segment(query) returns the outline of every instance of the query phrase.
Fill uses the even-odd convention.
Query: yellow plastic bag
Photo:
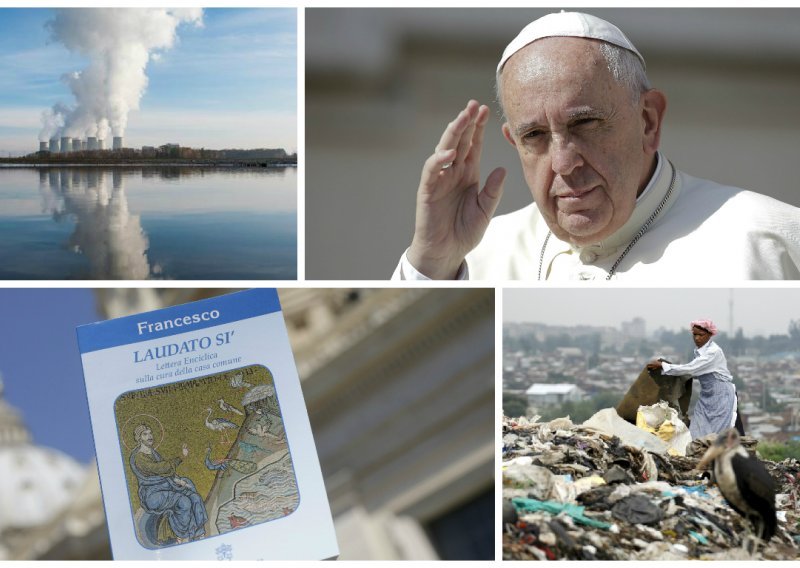
[[[686,456],[686,447],[691,443],[691,436],[687,427],[680,419],[676,410],[672,408],[664,400],[652,405],[638,407],[636,419],[636,426],[657,436],[669,446],[668,451],[670,455]]]

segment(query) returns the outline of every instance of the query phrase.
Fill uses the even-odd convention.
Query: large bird
[[[227,442],[227,430],[236,429],[240,428],[236,424],[226,419],[220,417],[212,419],[211,418],[212,409],[210,407],[206,409],[208,414],[205,420],[205,425],[208,429],[219,432],[220,432]]]
[[[774,536],[777,528],[777,521],[775,503],[776,484],[761,462],[750,454],[739,444],[739,435],[734,427],[719,434],[715,442],[706,452],[698,464],[698,470],[713,462],[713,471],[718,487],[733,509],[752,523],[756,536],[767,542]]]
[[[232,413],[242,416],[245,414],[238,409],[234,407],[221,398],[217,400],[218,403],[221,410]]]

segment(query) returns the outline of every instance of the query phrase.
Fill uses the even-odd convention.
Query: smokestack
[[[59,151],[59,142],[57,138],[54,138],[49,141],[49,151],[52,153],[58,153]]]
[[[113,138],[113,144],[112,149],[115,150],[121,150],[123,147],[123,138],[120,136],[116,136],[114,137]]]
[[[97,150],[97,138],[95,137],[88,137],[87,140],[87,149],[90,151]]]
[[[43,141],[40,141],[39,146],[39,152],[48,152],[48,143]]]
[[[61,137],[60,142],[60,152],[63,153],[67,153],[71,151],[71,138],[67,137]]]
[[[173,47],[178,37],[178,29],[183,24],[202,25],[202,8],[165,9],[161,8],[122,9],[116,8],[80,8],[56,9],[52,20],[48,22],[51,39],[62,44],[71,52],[78,53],[88,61],[86,69],[65,75],[65,80],[74,97],[74,105],[56,104],[42,116],[43,128],[40,138],[46,138],[55,132],[86,133],[95,132],[99,136],[105,136],[106,131],[124,137],[130,110],[138,109],[148,83],[146,72],[148,64],[157,54]]]

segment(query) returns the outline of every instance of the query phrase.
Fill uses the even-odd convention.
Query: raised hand
[[[497,168],[490,173],[482,190],[479,166],[485,126],[489,117],[489,108],[472,100],[446,128],[433,154],[426,161],[423,167],[417,196],[415,234],[407,254],[408,260],[419,272],[433,279],[453,279],[466,254],[476,247],[482,238],[500,200],[506,173],[503,168]]]

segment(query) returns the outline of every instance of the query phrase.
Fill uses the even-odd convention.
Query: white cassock
[[[670,195],[648,229],[620,261],[611,279],[621,281],[663,283],[675,282],[688,283],[723,281],[800,279],[800,209],[760,194],[696,178],[675,170],[675,181]],[[548,235],[549,229],[534,203],[520,210],[493,219],[479,245],[468,256],[458,277],[474,280],[544,280],[555,281],[604,280],[625,249],[666,197],[675,167],[659,153],[656,171],[645,190],[638,198],[632,216],[621,229],[600,243],[579,247]],[[411,267],[404,253],[392,279],[427,279]]]

